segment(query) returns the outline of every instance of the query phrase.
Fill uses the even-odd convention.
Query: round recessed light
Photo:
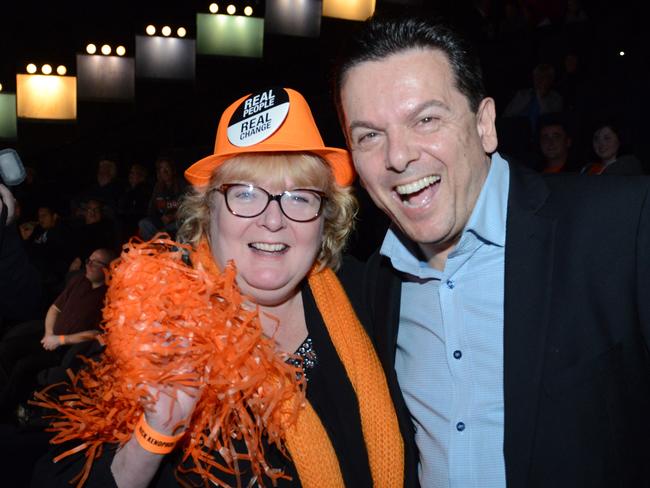
[[[156,29],[154,25],[148,25],[146,28],[146,33],[151,36],[152,36],[156,33]]]
[[[89,43],[86,47],[86,52],[91,55],[95,54],[97,50],[96,45],[91,43]]]
[[[177,30],[177,35],[182,38],[186,36],[187,32],[185,28],[183,27],[179,27]]]
[[[3,87],[1,83],[0,84],[0,93],[2,91]]]
[[[125,47],[120,45],[116,49],[116,54],[119,56],[124,56],[126,52]]]
[[[51,65],[47,64],[44,64],[41,68],[41,72],[46,75],[48,75],[52,73],[52,69]]]
[[[168,26],[164,26],[161,31],[161,33],[164,35],[162,36],[168,37],[171,33],[171,28]]]
[[[217,13],[219,8],[217,4],[215,3],[211,3],[209,6],[209,11],[214,14],[216,14]]]
[[[236,7],[232,4],[231,4],[229,5],[228,6],[226,10],[229,15],[234,15],[236,11]]]
[[[59,65],[56,70],[58,75],[63,76],[67,73],[67,70],[65,66],[63,65]]]
[[[110,45],[106,44],[104,44],[103,46],[102,44],[101,50],[102,54],[107,55],[108,55],[111,53],[111,49]]]
[[[247,5],[244,9],[244,14],[247,16],[251,16],[253,12],[253,11],[252,7],[248,6]]]
[[[33,74],[36,73],[37,69],[36,65],[32,63],[30,63],[26,66],[26,70],[29,74]]]
[[[620,51],[619,54],[619,56],[624,56],[625,54],[625,52],[624,51]]]

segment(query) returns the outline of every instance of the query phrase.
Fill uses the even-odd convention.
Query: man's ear
[[[495,103],[493,99],[488,96],[481,101],[476,115],[477,131],[481,140],[484,151],[489,154],[494,152],[496,150],[498,142],[495,123],[496,112],[495,111]]]

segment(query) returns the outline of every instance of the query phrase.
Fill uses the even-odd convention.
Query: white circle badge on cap
[[[279,128],[286,118],[289,110],[289,94],[282,88],[271,88],[252,94],[244,100],[234,112],[228,125],[227,134],[230,143],[238,147],[246,147],[254,145],[268,138]]]

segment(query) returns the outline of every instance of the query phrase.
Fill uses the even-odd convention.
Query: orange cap
[[[204,186],[208,184],[215,168],[235,155],[262,152],[306,152],[313,153],[323,158],[330,166],[337,183],[343,186],[348,186],[353,182],[355,175],[350,154],[347,150],[325,146],[308,104],[302,95],[293,89],[285,88],[271,88],[244,96],[229,106],[222,115],[218,127],[213,155],[204,158],[195,163],[185,171],[185,177],[193,186]]]

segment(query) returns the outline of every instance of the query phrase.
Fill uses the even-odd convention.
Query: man
[[[533,88],[519,90],[505,108],[503,115],[505,117],[527,117],[534,135],[538,128],[538,122],[541,115],[549,113],[560,112],[563,108],[563,100],[561,95],[553,89],[555,77],[555,71],[552,65],[544,63],[536,65],[532,72]]]
[[[539,143],[540,149],[543,157],[542,172],[547,173],[559,173],[568,170],[569,151],[571,147],[572,141],[567,131],[565,126],[559,118],[556,117],[540,118]]]
[[[71,278],[65,289],[49,308],[44,321],[35,321],[17,325],[0,341],[0,383],[2,387],[0,394],[0,410],[5,417],[13,410],[18,402],[25,399],[35,385],[36,374],[41,370],[59,364],[69,346],[94,339],[98,336],[104,297],[106,292],[105,276],[104,271],[115,257],[115,252],[105,249],[96,249],[86,262],[85,273]]]
[[[582,179],[567,177],[547,179],[508,163],[496,151],[495,102],[485,95],[479,65],[465,41],[447,27],[413,19],[397,21],[371,20],[353,41],[346,44],[348,57],[339,68],[336,93],[340,116],[360,179],[376,204],[389,215],[393,223],[381,248],[368,262],[368,296],[372,320],[369,326],[401,411],[401,424],[407,439],[407,463],[414,459],[409,434],[413,435],[419,451],[419,482],[424,487],[574,487],[649,486],[650,389],[646,338],[650,328],[650,212],[647,208],[648,181]],[[399,383],[406,403],[397,395]]]

